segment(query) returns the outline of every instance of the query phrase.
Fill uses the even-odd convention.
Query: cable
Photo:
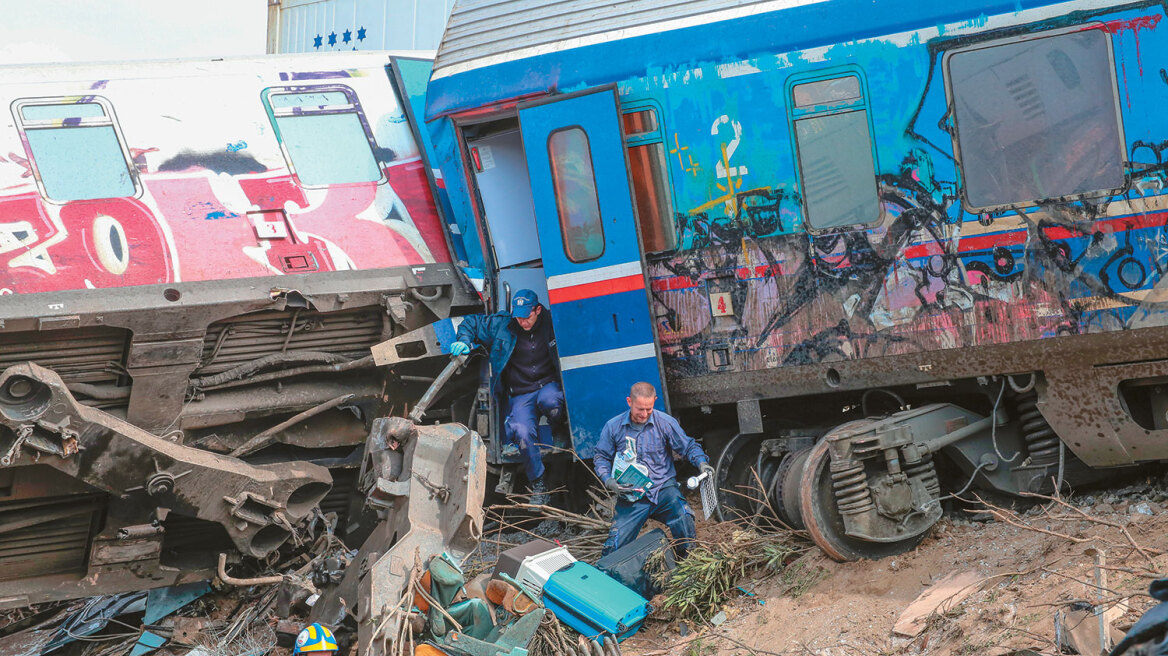
[[[923,513],[933,504],[939,504],[945,500],[959,497],[967,491],[972,485],[980,470],[987,466],[990,463],[982,462],[977,465],[963,488],[957,492],[942,496],[937,499],[924,503],[918,513]]]
[[[991,441],[996,454],[1003,463],[1012,463],[1022,454],[1022,450],[1017,451],[1012,457],[1006,458],[999,449],[996,439],[996,429],[998,422],[997,412],[1009,377],[1007,376],[1003,381],[997,398],[995,401],[992,412],[993,421],[991,423]],[[1031,385],[1034,385],[1032,380]]]
[[[865,391],[861,397],[861,410],[864,417],[868,417],[867,406],[867,400],[869,395],[875,392],[881,392],[892,397],[897,401],[899,409],[903,409],[906,405],[904,398],[895,392],[891,390],[883,388],[872,388]]]

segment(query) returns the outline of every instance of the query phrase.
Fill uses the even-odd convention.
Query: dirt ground
[[[764,654],[881,655],[910,654],[1001,655],[1028,648],[1043,654],[1056,654],[1056,616],[1076,608],[1075,601],[1116,606],[1114,625],[1122,632],[1156,601],[1146,596],[1148,582],[1168,568],[1168,516],[1162,505],[1168,496],[1160,482],[1151,480],[1116,490],[1071,497],[1069,506],[1046,504],[1003,516],[1021,527],[985,515],[950,511],[917,549],[892,559],[848,563],[835,563],[816,550],[803,557],[804,584],[795,590],[778,575],[750,581],[742,587],[757,597],[742,595],[725,606],[726,620],[718,626],[679,626],[679,622],[660,617],[649,621],[643,631],[621,645],[625,654],[644,656],[702,656]],[[924,631],[916,637],[893,636],[893,627],[909,605],[944,576],[971,571],[973,593],[962,601],[945,603],[924,622]],[[1107,590],[1101,592],[1090,584],[1096,573],[1096,556],[1086,553],[1092,546],[1103,550]]]

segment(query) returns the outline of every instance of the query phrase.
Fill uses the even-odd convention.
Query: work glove
[[[464,355],[470,353],[471,347],[467,343],[460,341],[455,341],[450,346],[450,354],[455,357]]]
[[[708,462],[703,462],[699,468],[701,473],[706,474],[708,473],[710,479],[713,480],[716,478],[716,473],[714,467]]]
[[[634,492],[634,488],[619,483],[615,477],[610,477],[604,484],[607,489],[614,493],[620,494]]]

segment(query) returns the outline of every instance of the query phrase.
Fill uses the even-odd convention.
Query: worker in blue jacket
[[[677,557],[683,558],[697,536],[693,511],[685,500],[676,478],[673,454],[677,454],[713,478],[714,470],[701,446],[683,430],[677,420],[665,413],[654,409],[656,390],[651,383],[639,382],[632,386],[627,400],[630,410],[610,419],[602,429],[594,454],[594,470],[607,488],[618,495],[614,511],[613,524],[602,551],[604,556],[634,540],[650,516],[665,524],[674,538]],[[613,475],[613,463],[618,451],[624,451],[630,438],[635,446],[636,460],[647,468],[651,486],[644,492],[621,484]]]
[[[560,383],[559,363],[551,317],[532,290],[524,289],[514,295],[511,312],[502,311],[489,315],[471,315],[464,318],[457,332],[457,341],[451,344],[451,353],[456,356],[466,354],[475,346],[488,350],[492,369],[491,390],[501,397],[505,394],[510,398],[509,413],[504,424],[506,443],[503,450],[505,456],[522,455],[534,502],[543,503],[546,499],[542,457],[536,440],[540,415],[545,416],[554,429],[566,420],[564,395]]]

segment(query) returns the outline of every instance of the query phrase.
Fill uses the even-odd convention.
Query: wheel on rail
[[[837,509],[831,482],[829,444],[824,440],[813,447],[807,456],[799,486],[801,518],[812,540],[832,559],[843,562],[865,559],[878,559],[902,553],[915,548],[924,538],[927,532],[895,542],[871,542],[857,539],[846,535],[842,516]]]

